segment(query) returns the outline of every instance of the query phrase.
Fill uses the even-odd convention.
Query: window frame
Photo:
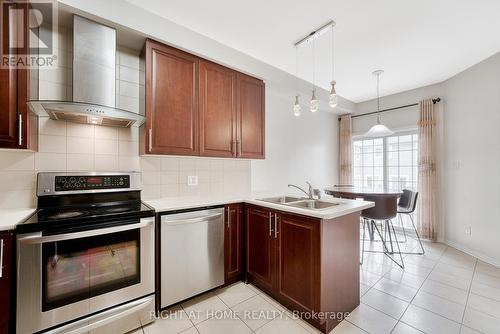
[[[410,189],[417,190],[418,185],[418,129],[408,129],[410,130],[396,131],[393,135],[384,137],[367,138],[362,135],[353,136],[352,141],[353,166],[352,173],[353,185],[360,181],[362,187],[365,187],[365,180],[364,171],[366,167],[363,160],[365,153],[361,150],[361,163],[357,167],[354,162],[356,157],[355,148],[355,142],[369,139],[373,140],[382,139],[383,154],[381,166],[375,164],[375,144],[373,151],[373,161],[371,166],[373,169],[373,180],[375,177],[375,168],[378,167],[383,169],[383,178],[382,183],[384,189],[392,189],[390,183],[395,182],[399,183],[397,188],[409,188],[407,187],[400,187],[401,182],[400,171],[401,167],[411,168],[411,180],[406,183],[411,186]],[[411,146],[410,150],[402,150],[411,152],[411,165],[409,166],[400,164],[400,159],[401,151],[399,147],[399,137],[406,136],[411,135]],[[389,166],[388,159],[389,152],[398,152],[398,159],[397,166]],[[388,150],[388,138],[392,137],[398,137],[398,146],[397,150]],[[393,181],[389,180],[389,167],[396,167],[398,170],[398,176],[397,181]],[[356,179],[355,176],[356,167],[361,169],[361,179]],[[375,189],[375,183],[372,179],[372,188]],[[417,142],[415,149],[414,141]],[[415,156],[414,151],[416,151],[416,158]]]

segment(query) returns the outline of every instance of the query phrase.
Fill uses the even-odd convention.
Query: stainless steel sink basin
[[[339,205],[339,203],[334,203],[318,200],[301,200],[303,201],[298,201],[287,204],[294,207],[296,207],[309,209],[318,210],[328,209],[330,208]]]
[[[259,199],[259,200],[272,203],[279,204],[286,204],[292,202],[301,201],[305,199],[301,197],[285,196],[277,196],[279,197],[274,197]]]

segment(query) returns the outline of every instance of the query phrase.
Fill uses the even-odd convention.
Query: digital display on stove
[[[103,182],[103,178],[101,177],[88,177],[87,179],[87,183],[92,184],[102,184]]]
[[[55,176],[55,191],[61,192],[62,191],[91,190],[111,189],[128,188],[130,187],[130,175],[113,175],[91,176],[78,176]]]

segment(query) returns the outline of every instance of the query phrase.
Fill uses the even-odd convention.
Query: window
[[[417,162],[418,152],[418,137],[416,132],[409,132],[383,138],[367,139],[362,138],[353,140],[353,182],[355,186],[377,190],[381,190],[385,188],[389,190],[400,190],[404,189],[417,190],[417,186],[418,166]]]

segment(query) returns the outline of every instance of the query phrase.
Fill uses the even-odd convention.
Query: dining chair
[[[405,242],[407,241],[406,229],[405,228],[402,217],[405,215],[409,217],[412,225],[413,230],[419,243],[422,252],[402,252],[405,254],[412,254],[421,255],[426,254],[418,232],[414,222],[413,215],[415,211],[418,197],[418,192],[406,189],[402,189],[403,194],[400,198],[398,204],[397,211],[401,228],[402,228]]]
[[[375,202],[375,206],[364,210],[361,213],[363,234],[362,239],[362,251],[360,264],[362,265],[364,261],[364,252],[380,253],[384,253],[395,263],[404,270],[404,262],[398,238],[392,221],[397,215],[397,202],[387,197],[379,196],[374,196],[366,195],[363,200]],[[374,234],[376,232],[382,243],[383,251],[365,250],[366,228],[368,227],[370,233]],[[395,254],[399,255],[400,263],[395,258]],[[377,222],[381,222],[380,228],[378,227]],[[383,235],[381,229],[385,230]],[[374,240],[371,236],[370,239]]]

